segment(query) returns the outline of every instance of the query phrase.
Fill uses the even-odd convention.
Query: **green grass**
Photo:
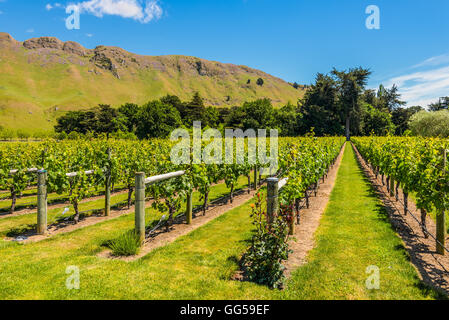
[[[141,245],[140,244],[140,240],[136,232],[133,230],[125,233],[108,243],[107,246],[112,250],[112,255],[117,256],[131,256],[136,255],[139,253]]]
[[[0,242],[0,299],[430,299],[438,297],[436,293],[422,285],[415,270],[410,263],[400,240],[390,226],[385,212],[357,165],[351,148],[346,148],[345,155],[331,199],[316,234],[317,247],[311,251],[308,263],[294,272],[284,291],[273,290],[251,283],[228,280],[238,269],[238,262],[251,237],[250,202],[232,210],[170,244],[154,250],[142,258],[131,262],[100,258],[96,255],[105,249],[104,244],[133,228],[133,216],[129,215],[64,234],[37,243],[21,244]],[[365,268],[370,265],[377,265],[380,269],[380,290],[370,291],[365,288]],[[68,276],[65,272],[68,266],[78,266],[80,270],[80,290],[67,290],[64,284]],[[149,211],[147,217],[148,223],[158,218]]]
[[[249,203],[216,219],[210,223],[169,245],[155,250],[143,258],[133,262],[128,262],[99,258],[95,255],[104,249],[103,244],[133,227],[133,217],[129,215],[66,234],[62,234],[38,243],[26,244],[10,244],[0,249],[0,255],[6,259],[0,259],[0,299],[165,299],[203,299],[226,298],[230,299],[238,297],[253,298],[255,290],[260,290],[259,297],[269,298],[271,290],[251,284],[227,280],[237,268],[236,261],[246,246],[245,240],[250,237]],[[66,266],[79,266],[81,273],[81,291],[70,291],[65,288]],[[155,219],[149,216],[150,221]]]
[[[425,287],[419,279],[416,271],[412,265],[400,239],[392,228],[385,209],[375,195],[371,186],[364,176],[356,161],[355,155],[352,149],[348,144],[338,175],[337,180],[326,211],[316,235],[317,247],[310,253],[307,265],[298,269],[293,275],[286,292],[286,297],[304,299],[429,299],[439,297],[434,291]],[[377,266],[380,270],[380,290],[367,290],[365,284],[367,278],[366,269],[370,265]]]
[[[134,55],[125,53],[125,60],[131,64],[123,68],[119,62],[114,61],[119,70],[120,79],[115,78],[111,72],[98,68],[90,61],[91,55],[83,57],[56,50],[48,52],[5,46],[0,49],[0,123],[6,128],[15,130],[19,129],[30,134],[51,131],[56,123],[55,119],[68,110],[91,108],[99,104],[109,104],[116,107],[127,102],[142,104],[152,99],[156,99],[168,94],[178,95],[183,101],[189,101],[196,90],[204,97],[207,105],[233,106],[262,97],[270,98],[277,107],[290,101],[294,102],[303,96],[304,91],[295,89],[286,82],[269,75],[262,76],[265,82],[264,86],[255,85],[260,75],[258,71],[212,62],[202,61],[212,74],[203,76],[195,70],[197,58],[182,56],[143,57],[145,65],[161,65],[161,71],[156,67],[148,68],[131,62]],[[251,79],[251,85],[246,85],[247,79]],[[231,97],[231,101],[226,101],[227,96]],[[105,52],[111,57],[113,53]],[[92,70],[96,70],[100,73],[96,74]]]

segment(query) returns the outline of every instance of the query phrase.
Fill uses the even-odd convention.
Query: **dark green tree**
[[[398,87],[394,84],[390,89],[386,88],[382,85],[380,85],[377,94],[377,100],[375,105],[378,109],[392,113],[396,108],[405,105],[405,102],[400,100],[401,96],[398,91]]]
[[[395,127],[392,121],[392,118],[389,112],[382,111],[366,103],[362,106],[363,114],[363,135],[369,135],[373,134],[377,136],[383,136],[390,132],[394,132]]]
[[[204,116],[203,123],[204,121],[204,126],[207,126],[215,128],[220,124],[220,114],[218,109],[214,107],[207,107],[205,111]]]
[[[206,110],[203,99],[202,98],[198,92],[195,92],[193,97],[191,101],[185,104],[185,113],[181,115],[183,121],[186,126],[191,127],[193,126],[193,122],[196,121],[200,121],[204,122],[206,120],[205,117]]]
[[[174,95],[167,95],[163,97],[160,100],[162,103],[170,105],[176,108],[179,112],[182,119],[184,119],[186,116],[186,107],[185,105],[178,96]]]
[[[312,127],[316,135],[320,136],[327,135],[340,135],[344,133],[342,122],[342,114],[337,100],[338,94],[338,90],[336,81],[328,75],[318,73],[315,80],[315,83],[310,86],[304,97],[300,102],[300,111],[302,115],[302,119],[299,119],[299,134],[304,135],[308,133]]]
[[[334,68],[332,74],[336,80],[338,91],[338,100],[345,119],[346,137],[348,141],[350,140],[351,130],[351,122],[355,127],[353,131],[357,134],[360,130],[360,114],[361,116],[359,98],[367,83],[368,76],[372,73],[367,69],[360,67],[350,69],[347,71],[339,71]]]
[[[126,116],[122,115],[117,109],[115,109],[108,105],[99,105],[95,110],[95,118],[96,122],[95,127],[93,131],[97,133],[105,133],[108,138],[111,133],[119,131],[125,131],[127,130],[126,126],[127,120]]]
[[[270,100],[268,99],[260,99],[250,102],[246,102],[242,105],[242,109],[244,117],[241,121],[243,129],[271,129],[276,127],[275,118],[275,112]]]
[[[429,104],[428,106],[428,110],[431,111],[437,111],[441,110],[448,109],[449,103],[449,97],[442,97],[444,98],[440,98],[438,102]]]
[[[137,126],[138,120],[138,115],[140,111],[140,107],[136,104],[131,103],[127,103],[119,107],[118,111],[123,115],[126,117],[125,126],[126,124],[127,131],[131,132],[135,132]]]
[[[84,121],[85,117],[85,112],[81,111],[70,111],[63,115],[57,118],[57,123],[55,127],[55,132],[60,133],[64,132],[69,133],[73,131],[82,132],[86,130],[82,127],[82,122]]]
[[[399,136],[403,135],[405,131],[410,129],[409,124],[410,118],[416,113],[425,109],[419,106],[414,106],[416,107],[404,108],[400,107],[395,109],[391,114],[393,123],[396,127],[395,131],[395,135]]]
[[[144,105],[143,105],[139,114],[139,120],[136,132],[137,138],[142,139],[151,138],[155,137],[160,138],[166,138],[174,130],[182,126],[182,122],[178,110],[169,104],[165,104],[158,100],[154,101],[151,101]]]
[[[289,102],[288,104],[279,109],[274,109],[275,113],[274,115],[275,119],[276,127],[280,130],[279,134],[283,136],[288,136],[293,137],[299,135],[299,123],[302,116],[298,109],[298,107],[293,105]]]
[[[230,114],[228,115],[226,123],[226,127],[235,128],[240,128],[244,130],[249,129],[272,129],[277,128],[276,117],[276,112],[269,99],[260,99],[255,101],[250,102],[246,102],[240,107],[235,107],[231,108]]]

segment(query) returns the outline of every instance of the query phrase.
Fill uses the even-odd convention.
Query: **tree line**
[[[168,95],[141,105],[127,103],[116,109],[108,105],[102,105],[86,111],[71,111],[58,118],[55,131],[61,135],[92,134],[119,135],[130,138],[135,137],[141,139],[156,137],[167,137],[173,129],[182,127],[191,128],[194,121],[201,121],[203,126],[221,129],[227,128],[256,129],[278,129],[281,136],[296,136],[305,135],[311,132],[318,136],[353,135],[361,136],[368,135],[383,135],[388,134],[403,135],[409,128],[409,121],[412,116],[423,109],[422,107],[404,108],[405,102],[400,100],[397,86],[386,88],[382,85],[376,90],[366,88],[371,71],[360,67],[341,71],[334,69],[328,74],[317,74],[314,83],[308,87],[304,97],[294,104],[290,103],[276,109],[268,98],[246,102],[241,105],[228,108],[206,106],[199,93],[195,93],[190,101],[183,101],[175,95]]]
[[[161,138],[168,137],[173,130],[179,128],[192,128],[194,121],[201,121],[203,128],[209,127],[221,130],[228,128],[278,129],[283,136],[297,136],[296,128],[298,121],[299,114],[296,106],[289,104],[281,108],[275,108],[269,99],[260,99],[245,103],[241,106],[228,108],[205,106],[204,102],[199,93],[195,93],[190,101],[183,101],[175,95],[168,95],[156,100],[150,101],[142,105],[127,103],[116,109],[108,105],[101,105],[86,111],[71,111],[58,118],[55,130],[61,138],[80,135],[97,135],[118,136],[128,138],[135,138],[143,139],[157,137]]]

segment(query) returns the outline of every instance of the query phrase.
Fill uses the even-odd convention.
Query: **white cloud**
[[[48,10],[49,11],[55,8],[63,8],[63,5],[59,3],[55,3],[53,4],[49,3],[45,6],[46,10]]]
[[[90,38],[91,37],[93,37],[93,34],[92,34],[89,33],[85,35]]]
[[[431,66],[436,66],[444,64],[449,63],[449,54],[443,54],[443,55],[432,57],[412,67],[413,68],[417,68]]]
[[[407,101],[408,106],[419,105],[424,107],[433,102],[437,101],[439,97],[445,96],[449,96],[449,65],[413,73],[407,74],[389,79],[386,85],[389,86],[395,84],[399,87],[399,91],[402,95],[403,100]],[[428,63],[436,63],[435,60],[427,59]]]
[[[157,0],[145,0],[147,1],[139,0],[90,0],[78,3],[77,5],[80,9],[80,12],[94,15],[101,18],[105,15],[114,15],[126,18],[130,18],[138,21],[142,23],[146,23],[161,18],[163,11]]]
[[[25,31],[28,33],[34,33],[34,29],[32,28],[28,29]]]

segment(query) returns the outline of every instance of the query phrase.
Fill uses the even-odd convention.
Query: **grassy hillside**
[[[54,125],[56,117],[69,110],[89,108],[101,103],[117,106],[126,102],[143,103],[151,99],[158,98],[168,93],[177,95],[184,100],[189,100],[195,91],[199,91],[208,105],[223,106],[239,105],[244,101],[259,98],[270,98],[274,105],[281,105],[289,101],[294,102],[303,95],[304,89],[296,89],[286,82],[261,71],[242,66],[209,61],[197,58],[184,56],[142,56],[130,53],[120,48],[100,46],[94,49],[87,49],[74,42],[62,42],[55,38],[35,38],[20,43],[5,33],[0,33],[0,125],[6,128],[21,129],[32,131],[50,130]],[[255,83],[259,77],[264,80],[264,86],[259,86]]]

